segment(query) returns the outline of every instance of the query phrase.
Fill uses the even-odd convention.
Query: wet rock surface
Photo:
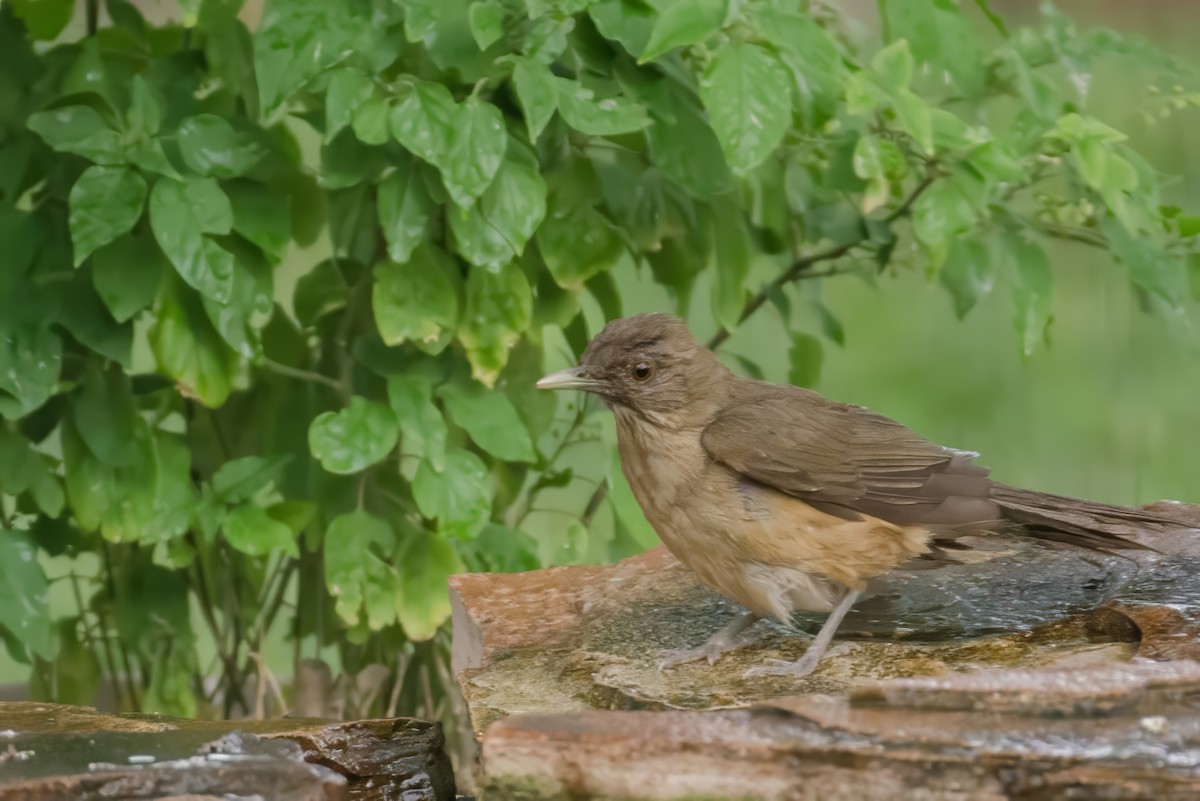
[[[748,645],[711,666],[705,662],[659,671],[661,650],[700,645],[740,610],[703,587],[661,547],[615,566],[562,568],[515,575],[468,575],[452,578],[455,635],[454,666],[482,746],[481,785],[502,798],[586,797],[675,798],[686,796],[785,798],[889,797],[887,787],[920,787],[928,798],[1051,798],[1073,782],[1121,798],[1200,797],[1200,665],[1200,563],[1200,532],[1144,535],[1143,542],[1158,550],[1115,556],[1040,546],[1018,539],[985,541],[964,565],[891,576],[849,615],[827,658],[811,676],[745,679],[742,673],[769,658],[797,659],[809,638],[771,622],[759,622],[747,634]],[[616,757],[634,759],[641,786],[621,784]],[[847,777],[876,762],[888,766],[877,786]],[[1200,525],[1200,508],[1179,505],[1171,513]],[[821,774],[832,782],[805,791],[801,777]],[[719,781],[717,765],[739,777],[735,790]],[[799,630],[815,633],[822,616],[796,620]]]
[[[340,799],[371,801],[436,801],[455,798],[453,777],[439,725],[412,719],[370,720],[342,723],[303,719],[214,723],[156,716],[113,716],[87,708],[35,703],[0,704],[0,797],[8,801],[47,801],[51,799],[268,799],[283,801],[322,801]]]

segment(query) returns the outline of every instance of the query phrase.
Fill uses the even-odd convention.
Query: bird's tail
[[[991,497],[1002,509],[1006,518],[1023,526],[1029,534],[1039,539],[1060,542],[1100,551],[1127,550],[1155,550],[1136,541],[1137,533],[1149,530],[1184,530],[1192,528],[1182,521],[1141,508],[1106,504],[1018,488],[997,483],[992,486]]]

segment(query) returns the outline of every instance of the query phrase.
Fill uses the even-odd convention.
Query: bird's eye
[[[652,366],[644,362],[639,362],[632,368],[632,373],[636,381],[643,382],[652,377],[654,371]]]

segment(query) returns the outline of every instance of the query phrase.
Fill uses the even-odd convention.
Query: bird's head
[[[682,319],[666,313],[654,313],[613,320],[587,345],[578,366],[547,375],[536,384],[539,389],[578,389],[598,395],[616,412],[629,411],[648,421],[678,427],[705,419],[729,372],[709,350],[697,342]]]

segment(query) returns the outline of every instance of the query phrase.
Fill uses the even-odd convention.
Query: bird
[[[711,664],[744,644],[740,636],[759,619],[772,618],[787,626],[796,612],[828,613],[826,620],[799,661],[771,660],[748,669],[747,676],[805,676],[816,669],[847,612],[864,596],[873,580],[898,569],[951,565],[963,535],[1013,534],[1105,552],[1150,548],[1127,538],[1141,528],[1186,528],[1181,523],[1140,508],[1117,506],[1013,487],[991,479],[989,470],[974,461],[979,454],[935,444],[898,422],[859,406],[833,401],[810,389],[738,376],[696,339],[682,318],[662,312],[612,319],[587,345],[576,366],[546,375],[535,384],[539,390],[581,390],[599,397],[614,415],[622,472],[647,519],[669,551],[705,584],[746,609],[699,648],[666,651],[658,665],[664,669],[704,659]]]

